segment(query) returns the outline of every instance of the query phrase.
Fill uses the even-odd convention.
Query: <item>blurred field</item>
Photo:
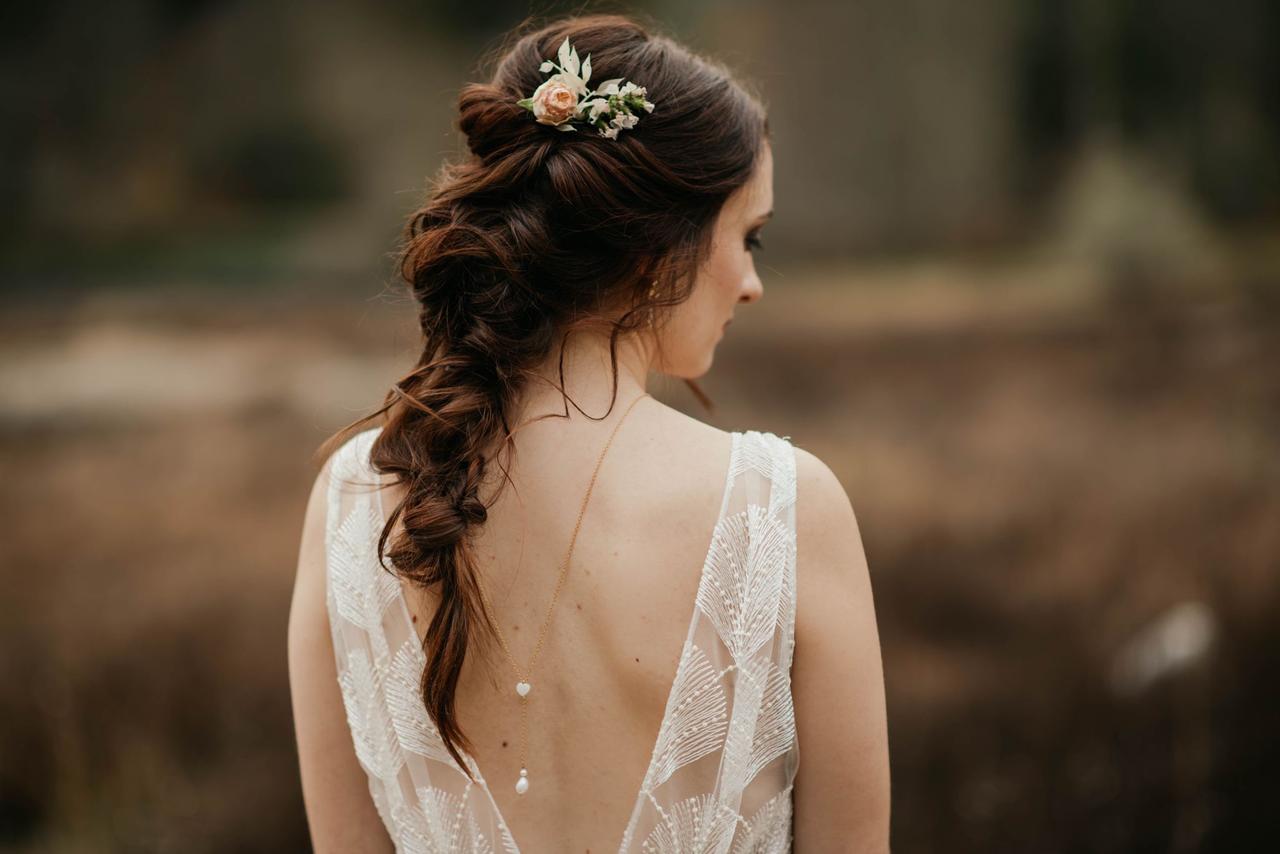
[[[850,492],[869,556],[884,644],[892,743],[895,852],[1249,851],[1273,834],[1280,629],[1280,321],[1273,264],[1232,289],[1147,292],[1026,260],[832,268],[767,278],[765,302],[741,313],[703,385],[720,407],[707,417],[679,384],[655,387],[657,395],[722,427],[771,429],[827,460]],[[3,658],[0,844],[12,851],[306,851],[287,684],[284,630],[302,512],[314,472],[309,453],[328,432],[363,412],[410,361],[413,313],[397,295],[301,285],[267,290],[68,292],[9,301],[0,321],[0,453],[4,469],[0,654]]]

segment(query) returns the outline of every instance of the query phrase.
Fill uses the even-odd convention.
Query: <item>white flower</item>
[[[583,110],[587,111],[589,121],[595,121],[601,113],[609,112],[610,108],[607,98],[596,97],[582,102],[579,106],[579,111],[580,115]]]
[[[597,95],[606,96],[620,93],[619,85],[624,78],[612,78],[602,82],[596,90]]]
[[[547,59],[540,64],[540,72],[557,72],[538,86],[531,97],[521,99],[515,103],[532,111],[538,122],[554,126],[561,131],[576,130],[570,120],[582,120],[594,125],[603,117],[609,120],[608,126],[598,128],[601,136],[616,139],[620,130],[635,127],[639,117],[630,111],[638,105],[650,113],[655,105],[644,99],[646,88],[618,77],[604,81],[593,91],[587,85],[592,73],[590,53],[582,62],[567,36],[558,48],[557,55],[558,63]]]
[[[633,114],[626,112],[618,112],[611,120],[610,124],[621,129],[629,129],[635,126],[638,121],[638,117]]]

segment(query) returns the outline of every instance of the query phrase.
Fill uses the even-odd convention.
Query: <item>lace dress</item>
[[[620,854],[632,852],[785,852],[791,850],[792,789],[799,758],[790,680],[795,618],[795,452],[787,437],[756,431],[734,432],[720,510],[703,565],[689,627],[652,755],[626,827],[618,829]],[[421,701],[417,685],[426,661],[398,580],[379,565],[375,549],[385,516],[368,453],[380,427],[355,435],[336,452],[332,462],[326,531],[327,603],[341,691],[358,761],[367,773],[371,796],[398,852],[520,852],[473,757],[461,753],[477,782],[470,781],[446,749]]]

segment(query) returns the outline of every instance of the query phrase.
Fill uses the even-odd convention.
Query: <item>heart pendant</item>
[[[516,691],[521,697],[527,696],[532,687],[530,683],[522,681],[516,683]]]

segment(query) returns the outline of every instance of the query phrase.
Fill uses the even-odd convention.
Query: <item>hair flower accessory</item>
[[[600,136],[616,139],[620,130],[632,128],[640,121],[636,111],[652,112],[654,104],[646,99],[647,89],[620,78],[605,80],[593,91],[586,86],[592,72],[590,53],[582,62],[567,36],[558,49],[558,63],[548,59],[539,66],[542,72],[557,71],[534,90],[531,96],[515,102],[532,112],[537,122],[553,126],[562,131],[576,131],[577,123],[596,128]]]

